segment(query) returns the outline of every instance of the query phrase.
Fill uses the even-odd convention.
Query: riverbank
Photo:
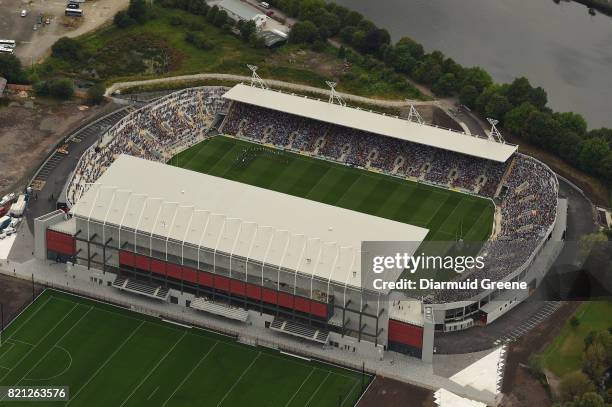
[[[608,0],[573,0],[584,5],[590,8],[596,9],[596,10],[601,12],[607,15],[612,16],[612,1]]]

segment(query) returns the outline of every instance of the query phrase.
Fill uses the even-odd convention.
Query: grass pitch
[[[293,153],[283,152],[281,157],[273,154],[260,154],[245,165],[236,165],[236,160],[243,155],[244,150],[262,147],[242,140],[219,136],[207,140],[184,151],[173,158],[169,164],[181,167],[333,205],[429,229],[427,241],[455,241],[461,238],[467,241],[486,241],[491,233],[494,211],[493,203],[485,199],[371,172]]]
[[[0,386],[70,386],[70,402],[39,402],[35,405],[98,406],[251,406],[353,406],[369,379],[356,372],[286,356],[269,349],[238,344],[231,338],[196,329],[189,329],[118,308],[53,291],[47,290],[4,331],[0,354]],[[33,403],[0,401],[0,405],[20,406]]]

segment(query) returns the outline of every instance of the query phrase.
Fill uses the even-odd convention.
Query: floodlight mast
[[[410,109],[409,113],[408,118],[409,121],[416,122],[420,124],[424,124],[424,122],[421,116],[413,104],[410,104]]]
[[[257,73],[258,66],[249,64],[247,64],[247,66],[252,73],[250,86],[253,87],[259,87],[262,89],[268,89],[268,87]]]
[[[501,133],[497,128],[496,126],[499,122],[498,120],[491,118],[487,118],[487,120],[491,125],[491,129],[488,136],[489,139],[503,144],[505,141]]]
[[[326,81],[326,83],[330,88],[330,92],[329,103],[332,104],[336,103],[342,106],[346,106],[346,102],[344,100],[335,90],[337,83],[335,82],[330,81]]]

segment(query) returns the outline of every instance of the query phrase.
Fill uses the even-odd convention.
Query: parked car
[[[266,2],[260,2],[260,6],[266,9],[269,9],[270,8],[270,4]]]
[[[36,25],[35,23],[33,26],[33,31],[37,31],[38,27],[37,23]]]
[[[23,9],[21,12],[21,17],[26,17],[27,15],[27,10]]]
[[[79,9],[80,7],[80,5],[76,3],[69,3],[67,6],[67,8],[72,9]]]
[[[274,15],[274,11],[270,10],[269,11],[268,10],[266,14],[269,18],[270,17]]]

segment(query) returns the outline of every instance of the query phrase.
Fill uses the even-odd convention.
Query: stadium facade
[[[38,258],[66,262],[80,273],[91,274],[93,281],[159,301],[168,301],[327,346],[338,346],[358,352],[396,351],[432,361],[434,331],[454,331],[492,322],[524,300],[539,284],[562,247],[565,229],[566,202],[558,197],[557,177],[543,164],[516,153],[516,146],[379,114],[246,85],[239,85],[226,92],[223,88],[194,88],[169,95],[135,112],[107,131],[103,142],[93,146],[82,157],[67,189],[70,215],[57,211],[35,219],[35,253]],[[498,208],[492,241],[528,241],[518,250],[501,254],[493,244],[482,249],[499,260],[495,270],[484,270],[500,281],[527,281],[529,291],[476,291],[457,298],[407,298],[401,293],[370,292],[361,288],[360,241],[372,240],[421,242],[428,235],[425,229],[164,165],[175,153],[210,136],[214,127],[229,135],[280,148],[492,199]],[[273,130],[288,120],[297,122],[281,134]],[[342,140],[333,148],[336,131]]]

